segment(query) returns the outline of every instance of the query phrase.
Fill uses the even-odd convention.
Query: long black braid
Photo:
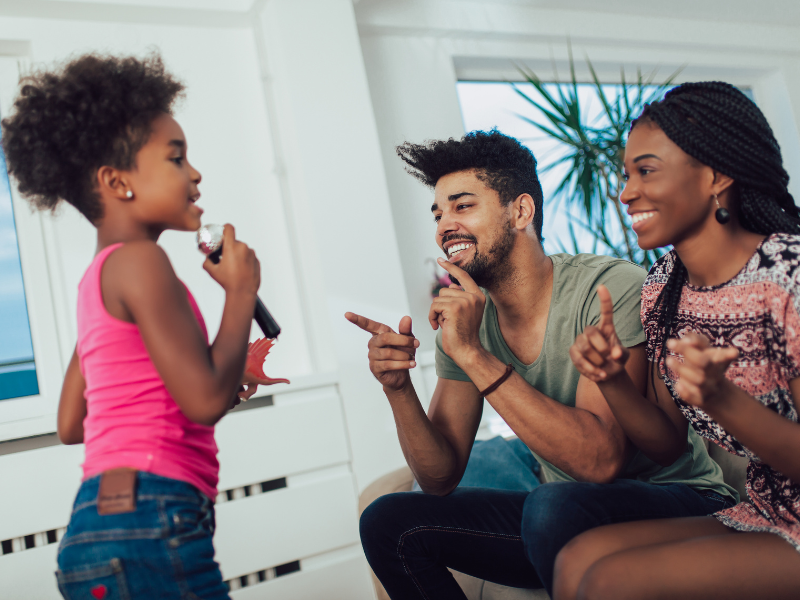
[[[685,83],[668,92],[663,100],[647,105],[639,118],[632,123],[631,130],[640,122],[655,122],[672,141],[693,158],[733,179],[738,204],[735,212],[743,229],[764,235],[779,233],[800,234],[800,212],[787,188],[789,177],[782,164],[780,148],[765,117],[755,104],[734,86],[721,82]],[[687,278],[687,269],[674,252],[674,266],[648,317],[648,321],[655,321],[656,338],[652,347],[659,349],[653,372],[666,371],[667,341],[672,337],[682,291]]]

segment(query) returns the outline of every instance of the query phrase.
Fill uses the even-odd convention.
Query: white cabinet
[[[217,530],[215,537],[216,555],[234,600],[323,598],[357,600],[371,600],[374,596],[358,536],[357,497],[342,404],[334,377],[315,377],[284,388],[270,398],[255,399],[225,417],[217,426],[220,466],[220,492],[216,504]],[[5,600],[59,600],[55,579],[57,541],[67,524],[74,495],[80,483],[83,446],[56,446],[0,455],[1,488],[0,499],[0,538],[6,552],[0,550],[0,599]]]

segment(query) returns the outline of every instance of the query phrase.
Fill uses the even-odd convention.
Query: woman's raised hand
[[[669,350],[683,357],[683,362],[672,356],[667,357],[666,364],[678,377],[675,390],[685,402],[699,408],[705,408],[714,403],[722,396],[726,387],[733,384],[724,375],[731,363],[739,357],[738,349],[730,347],[713,347],[705,336],[695,333],[689,333],[680,339],[672,339],[667,342]]]
[[[620,343],[615,330],[613,320],[613,302],[609,291],[604,285],[600,285],[596,291],[600,302],[600,319],[597,326],[587,326],[582,334],[578,336],[570,349],[570,356],[578,371],[587,378],[595,382],[603,382],[623,372],[629,356],[629,350]]]

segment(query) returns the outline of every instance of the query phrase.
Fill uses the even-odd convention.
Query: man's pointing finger
[[[349,321],[361,329],[374,335],[389,332],[394,332],[391,328],[384,324],[372,320],[352,312],[347,312],[344,316]]]

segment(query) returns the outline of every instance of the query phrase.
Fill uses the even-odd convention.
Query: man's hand
[[[595,383],[603,382],[623,372],[629,356],[629,350],[621,344],[615,330],[613,319],[613,302],[609,291],[604,285],[600,285],[596,291],[600,302],[600,319],[597,326],[587,326],[582,334],[578,336],[570,349],[570,356],[575,366],[580,373]]]
[[[683,356],[683,363],[674,357],[667,357],[666,365],[676,373],[679,379],[676,385],[676,391],[686,403],[704,409],[714,405],[726,395],[725,389],[734,384],[725,377],[725,373],[731,363],[739,357],[737,348],[727,347],[711,347],[709,340],[701,334],[689,333],[681,339],[670,339],[667,344],[670,351]]]
[[[368,347],[369,368],[378,381],[387,389],[393,391],[398,391],[410,383],[409,370],[417,365],[414,359],[419,342],[412,334],[412,322],[410,317],[406,316],[401,319],[398,329],[399,333],[395,332],[388,326],[351,312],[346,312],[345,318],[360,328],[372,334]]]
[[[479,329],[482,321],[486,299],[478,286],[464,270],[441,258],[437,261],[446,271],[460,282],[461,286],[453,284],[440,290],[439,296],[433,301],[429,313],[429,321],[433,329],[443,328],[442,340],[444,352],[460,366],[470,351],[482,349],[479,336]]]

